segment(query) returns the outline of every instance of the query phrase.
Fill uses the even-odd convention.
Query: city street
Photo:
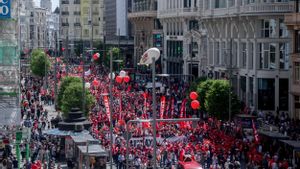
[[[300,0],[158,0],[0,0],[0,169],[298,169],[300,165],[300,15]]]

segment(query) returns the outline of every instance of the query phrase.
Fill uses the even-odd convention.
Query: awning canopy
[[[88,145],[88,149],[87,151],[87,146],[77,146],[80,152],[84,154],[85,155],[91,156],[102,157],[107,157],[108,155],[108,154],[103,148],[103,147],[97,144],[90,144],[92,145]]]
[[[68,131],[60,130],[57,128],[53,129],[43,131],[43,134],[47,135],[60,136],[76,136],[85,135],[89,134],[89,132],[85,130],[81,132]]]
[[[91,143],[99,143],[99,141],[94,138],[88,133],[84,133],[80,135],[72,135],[71,137],[75,144],[76,143],[86,143],[88,140],[90,144]]]
[[[279,140],[282,142],[292,147],[293,147],[293,149],[297,150],[295,151],[300,151],[300,141],[290,140]]]
[[[275,139],[282,139],[286,140],[290,138],[289,137],[280,133],[276,132],[269,131],[265,131],[259,130],[258,133],[269,137]]]

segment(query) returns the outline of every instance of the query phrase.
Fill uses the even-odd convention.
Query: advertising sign
[[[0,0],[0,19],[9,18],[11,18],[11,7],[10,0]]]
[[[0,125],[19,125],[21,120],[20,105],[19,79],[20,74],[19,71],[18,56],[17,58],[16,50],[17,50],[15,45],[8,42],[4,42],[0,41]],[[1,3],[4,0],[0,0]]]

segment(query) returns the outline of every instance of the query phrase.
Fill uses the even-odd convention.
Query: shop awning
[[[264,135],[271,138],[276,139],[282,139],[286,140],[290,138],[289,137],[280,133],[276,132],[269,131],[265,131],[259,130],[258,133],[262,135]]]
[[[78,150],[85,155],[92,156],[100,157],[104,157],[108,156],[108,154],[103,148],[103,147],[97,144],[90,144],[92,145],[88,145],[88,149],[87,151],[87,146],[76,146],[80,149]]]
[[[99,143],[99,141],[94,138],[88,133],[86,133],[79,135],[75,135],[71,136],[71,137],[75,144],[76,143],[86,143],[88,140],[90,144],[91,143]]]
[[[293,147],[294,150],[299,151],[300,151],[300,141],[290,140],[279,140],[282,142],[292,147]]]
[[[52,129],[43,131],[43,134],[47,135],[60,136],[77,136],[89,134],[89,132],[87,131],[78,132],[70,131],[59,130],[58,128],[54,128],[56,129]]]

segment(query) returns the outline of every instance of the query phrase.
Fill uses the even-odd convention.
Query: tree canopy
[[[67,114],[71,109],[72,108],[79,107],[82,111],[82,105],[83,97],[82,99],[83,91],[83,87],[82,83],[74,82],[72,83],[70,83],[66,88],[63,94],[62,105],[61,107],[65,117],[69,114]],[[85,90],[85,97],[86,101],[85,110],[85,114],[86,116],[91,107],[95,102],[95,100],[94,96],[92,96],[89,90]]]
[[[232,115],[239,112],[240,110],[240,102],[235,94],[231,91],[229,83],[227,80],[206,80],[202,79],[202,80],[197,82],[196,86],[196,91],[199,95],[198,99],[201,104],[201,106],[200,110],[207,112],[211,115],[218,118],[219,119],[228,119],[229,117],[229,95],[231,95],[231,111]]]
[[[43,50],[39,49],[36,49],[32,51],[31,55],[30,64],[30,68],[33,74],[37,76],[44,77],[48,71],[50,67],[50,62],[46,54]]]

